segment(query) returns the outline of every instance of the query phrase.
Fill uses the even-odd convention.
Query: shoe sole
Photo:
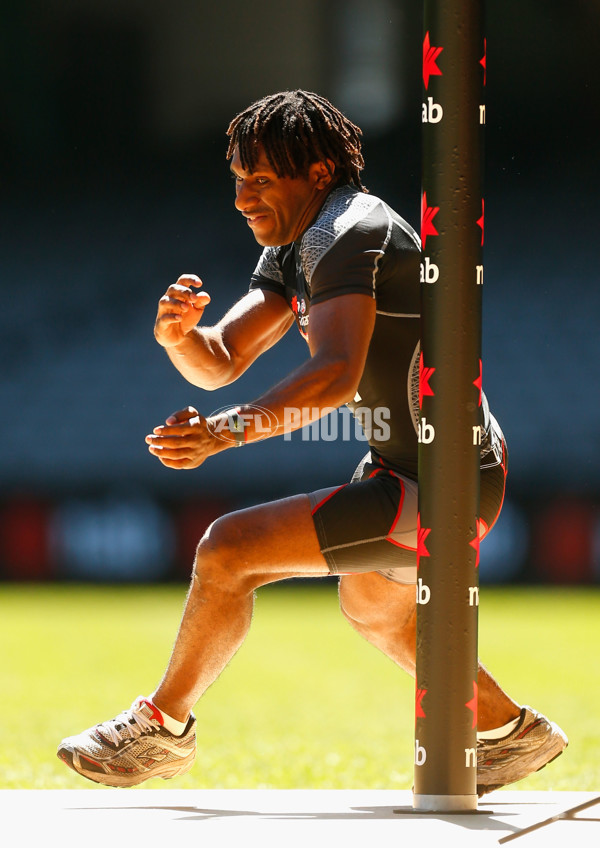
[[[562,742],[562,747],[547,760],[538,767],[518,777],[507,780],[503,782],[492,784],[477,784],[477,792],[479,797],[485,794],[489,793],[505,786],[519,781],[527,777],[540,771],[548,765],[556,760],[564,751],[568,746],[568,741],[562,730],[556,724],[552,723],[551,726],[555,734],[556,741]]]
[[[93,772],[75,767],[72,758],[72,753],[60,750],[56,756],[77,774],[89,780],[99,784],[114,787],[124,788],[136,786],[148,780],[155,778],[160,778],[165,780],[180,776],[190,771],[195,761],[195,751],[191,752],[187,757],[160,772],[156,771],[146,775],[133,775],[129,776],[116,774]]]

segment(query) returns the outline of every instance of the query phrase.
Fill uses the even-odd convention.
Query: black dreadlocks
[[[352,184],[366,193],[360,179],[360,171],[365,167],[361,149],[361,130],[348,119],[325,98],[314,93],[298,90],[277,93],[258,100],[234,118],[227,131],[230,140],[226,159],[231,159],[237,146],[243,168],[252,172],[257,164],[260,144],[278,177],[307,177],[309,167],[313,162],[331,160],[335,165],[337,181]]]

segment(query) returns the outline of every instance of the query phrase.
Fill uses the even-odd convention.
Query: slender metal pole
[[[422,285],[419,457],[419,531],[417,601],[417,645],[414,807],[419,810],[442,811],[476,810],[476,764],[479,513],[479,489],[481,378],[481,307],[484,206],[482,187],[485,63],[485,43],[483,35],[483,2],[479,0],[425,0],[423,55]]]

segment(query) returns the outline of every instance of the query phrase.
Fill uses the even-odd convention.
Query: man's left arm
[[[310,307],[309,346],[311,357],[279,383],[259,398],[254,403],[269,410],[281,422],[276,435],[292,431],[319,418],[354,398],[362,375],[375,322],[375,299],[361,294],[345,294],[325,301]],[[296,409],[305,411],[303,422],[297,423],[286,410]],[[253,440],[250,432],[247,440]]]
[[[239,406],[233,411],[206,419],[191,407],[171,417],[171,423],[155,429],[153,436],[147,438],[151,450],[165,466],[176,468],[193,468],[199,466],[210,456],[241,443],[248,443],[299,429],[353,399],[362,376],[375,321],[376,308],[374,299],[364,294],[355,293],[336,296],[312,306],[310,311],[309,342],[311,357],[276,385],[251,403]],[[271,424],[267,429],[256,412],[257,406],[268,411]],[[231,420],[236,422],[238,433],[231,430]]]

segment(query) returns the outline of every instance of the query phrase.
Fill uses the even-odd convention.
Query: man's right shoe
[[[568,739],[560,727],[530,707],[523,706],[517,727],[504,738],[489,740],[478,740],[477,753],[477,790],[479,797],[503,786],[520,780],[541,769],[561,754],[568,744]]]
[[[76,736],[63,739],[56,754],[65,764],[82,776],[95,782],[115,787],[126,787],[138,785],[148,779],[156,777],[167,779],[183,774],[191,769],[196,754],[195,718],[192,713],[182,736],[176,736],[164,728],[162,716],[150,700],[139,697],[130,708],[111,720],[93,727]]]

